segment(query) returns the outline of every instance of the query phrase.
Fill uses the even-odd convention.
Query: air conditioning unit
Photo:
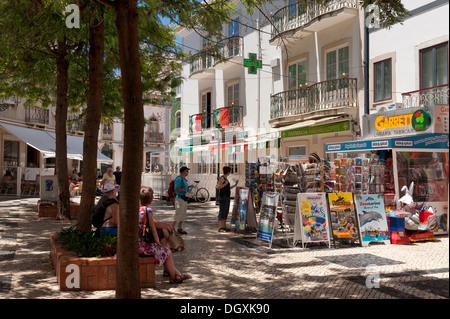
[[[374,110],[373,108],[371,111],[371,114],[379,113],[384,112],[393,111],[402,108],[402,104],[400,103],[393,103],[391,104],[385,104],[376,106]]]

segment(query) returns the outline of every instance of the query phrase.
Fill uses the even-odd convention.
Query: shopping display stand
[[[235,194],[234,201],[233,209],[230,223],[235,226],[233,231],[238,232],[249,233],[254,231],[257,227],[256,214],[252,193],[252,189],[245,187],[237,187]]]
[[[258,243],[258,239],[269,242],[269,248],[271,248],[278,224],[276,217],[277,208],[279,199],[279,194],[275,192],[265,192],[262,199],[256,238],[256,243]]]
[[[331,226],[333,233],[333,242],[335,248],[336,246],[336,241],[345,244],[360,244],[361,242],[359,230],[353,198],[353,193],[345,192],[347,193],[328,193],[328,199],[330,216]]]
[[[299,193],[297,196],[296,223],[294,238],[294,244],[300,240],[302,243],[302,248],[306,248],[307,244],[321,243],[323,242],[328,243],[328,247],[331,248],[331,236],[329,224],[328,208],[325,193]]]
[[[359,227],[361,242],[362,247],[366,247],[371,243],[375,242],[387,244],[391,243],[389,239],[389,229],[385,209],[385,205],[382,194],[366,194],[364,195],[355,195],[355,202],[357,210],[357,216]]]

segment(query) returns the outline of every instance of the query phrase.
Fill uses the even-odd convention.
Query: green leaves
[[[66,250],[72,251],[76,253],[78,257],[98,257],[113,256],[116,252],[117,237],[94,232],[82,232],[75,228],[77,226],[75,225],[66,229],[62,229],[57,235],[57,241],[61,242]]]

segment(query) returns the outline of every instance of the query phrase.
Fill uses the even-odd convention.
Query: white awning
[[[9,132],[27,144],[39,151],[46,158],[50,158],[55,157],[56,147],[56,136],[54,132],[47,131],[28,128],[20,126],[2,123],[0,125]],[[75,136],[67,136],[67,158],[81,160],[83,159],[83,144],[84,138]],[[97,161],[99,162],[111,164],[113,160],[101,153],[97,151]]]

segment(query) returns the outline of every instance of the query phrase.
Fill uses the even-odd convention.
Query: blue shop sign
[[[326,144],[326,152],[342,152],[365,151],[386,149],[399,148],[435,149],[448,149],[449,145],[449,134],[441,134],[435,133],[433,134],[428,134],[416,135],[407,137],[375,140],[367,140],[355,141],[340,143],[334,143]]]

